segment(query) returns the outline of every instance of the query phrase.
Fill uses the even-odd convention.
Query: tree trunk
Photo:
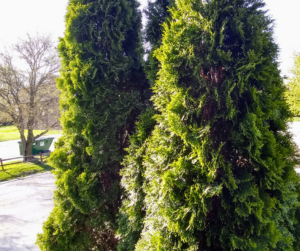
[[[31,91],[30,98],[28,119],[27,128],[28,132],[26,145],[26,149],[24,155],[25,156],[27,161],[32,159],[32,157],[27,157],[32,155],[32,148],[34,141],[33,126],[34,128],[34,96],[33,91]]]
[[[27,161],[32,159],[32,157],[27,157],[32,155],[32,148],[34,141],[33,126],[28,123],[28,133],[27,138],[26,140],[24,126],[22,125],[18,125],[17,127],[19,131],[22,145],[23,151],[24,161]]]
[[[24,159],[24,161],[26,161],[26,157],[27,151],[26,152],[27,146],[27,139],[26,141],[24,126],[19,124],[17,127],[19,131],[21,141],[23,153]]]
[[[27,157],[32,155],[32,148],[34,141],[33,129],[31,128],[30,130],[28,127],[28,133],[26,145],[26,149],[24,155],[25,157],[26,155],[26,161],[30,160],[34,157]]]

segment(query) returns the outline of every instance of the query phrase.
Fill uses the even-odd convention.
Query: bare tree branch
[[[44,135],[52,128],[53,128],[59,124],[58,120],[57,122],[56,122],[49,127],[48,128],[48,129],[43,132],[42,133],[35,136],[34,139],[35,140]]]
[[[55,78],[57,77],[60,63],[56,49],[50,36],[37,35],[33,37],[29,35],[24,39],[21,40],[3,53],[0,54],[0,114],[5,114],[10,117],[19,130],[23,146],[25,155],[31,155],[31,148],[34,140],[48,132],[52,128],[58,124],[57,121],[41,134],[36,136],[33,135],[33,130],[35,125],[44,118],[43,114],[51,114],[51,104],[57,101],[59,93],[55,86]],[[25,139],[24,132],[26,127],[28,130],[28,135]],[[15,56],[20,62],[19,64],[15,62]]]

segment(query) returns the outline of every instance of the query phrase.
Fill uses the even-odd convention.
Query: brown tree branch
[[[34,137],[34,141],[35,140],[44,135],[51,129],[60,124],[59,123],[58,121],[56,122],[49,127],[47,127],[49,128],[40,134]]]

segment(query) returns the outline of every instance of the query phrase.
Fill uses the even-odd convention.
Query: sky
[[[10,0],[8,1],[0,0],[0,52],[6,46],[17,42],[19,38],[23,38],[27,35],[25,33],[34,34],[38,32],[42,34],[47,34],[51,33],[54,41],[58,42],[58,37],[62,37],[65,29],[64,18],[66,11],[68,0]],[[296,52],[300,52],[300,32],[298,26],[300,19],[299,11],[300,7],[300,0],[286,0],[282,1],[278,0],[265,0],[267,9],[269,10],[269,14],[275,21],[275,38],[280,48],[280,55],[279,59],[282,75],[286,75],[290,76],[290,70],[293,66],[293,54]],[[147,3],[147,0],[139,0],[141,3],[141,8],[146,7]]]

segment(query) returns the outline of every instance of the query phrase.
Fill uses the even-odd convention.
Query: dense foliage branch
[[[273,39],[272,22],[263,10],[264,4],[259,0],[210,0],[206,1],[178,0],[172,10],[172,22],[166,24],[161,47],[154,53],[160,62],[161,68],[154,89],[154,104],[159,113],[155,118],[157,124],[152,134],[138,150],[130,151],[125,161],[126,168],[122,170],[123,177],[122,182],[131,199],[127,201],[127,213],[129,217],[129,230],[143,228],[136,245],[129,246],[128,250],[191,250],[231,251],[299,250],[299,179],[294,169],[298,163],[297,150],[287,130],[287,124],[292,115],[284,98],[285,89],[277,64],[278,48]],[[143,138],[139,133],[131,140],[134,142]],[[141,128],[148,128],[139,124],[137,132],[142,132]],[[131,206],[137,203],[138,208]]]
[[[125,149],[128,145],[128,135],[132,133],[136,118],[144,107],[147,100],[148,83],[143,72],[142,64],[143,50],[141,40],[141,17],[136,0],[71,0],[68,6],[65,37],[60,40],[59,49],[62,62],[61,77],[58,81],[58,86],[62,93],[61,100],[63,135],[57,144],[55,152],[51,155],[51,161],[55,169],[57,190],[55,194],[55,207],[45,225],[43,234],[39,235],[37,243],[42,250],[76,251],[99,250],[116,250],[118,239],[115,234],[118,227],[117,222],[117,217],[121,203],[122,194],[119,171],[122,167],[121,162],[125,154]]]
[[[147,74],[147,77],[150,81],[153,86],[157,78],[157,74],[159,70],[159,63],[157,59],[153,54],[154,51],[161,46],[163,30],[163,22],[170,22],[170,14],[169,9],[174,5],[174,0],[157,0],[152,2],[148,1],[148,8],[144,10],[147,20],[146,29],[145,27],[144,36],[145,42],[148,49],[147,54],[148,52],[148,58],[145,70]]]
[[[119,236],[120,240],[118,250],[123,251],[133,250],[140,236],[143,226],[143,222],[145,214],[144,202],[145,194],[143,191],[144,178],[144,169],[142,166],[143,155],[147,146],[147,140],[150,136],[156,123],[154,119],[155,111],[152,102],[147,109],[142,113],[136,125],[135,132],[130,139],[130,145],[127,151],[128,153],[124,160],[123,165],[126,167],[121,171],[122,177],[122,185],[125,191],[122,206],[120,211],[119,226]],[[144,34],[144,41],[146,44],[148,56],[144,68],[151,86],[153,86],[155,82],[159,68],[159,62],[154,56],[153,52],[161,46],[163,27],[163,22],[169,22],[170,15],[169,8],[173,5],[173,0],[157,0],[152,2],[148,1],[148,6],[146,10],[144,10],[147,18],[147,22]]]

